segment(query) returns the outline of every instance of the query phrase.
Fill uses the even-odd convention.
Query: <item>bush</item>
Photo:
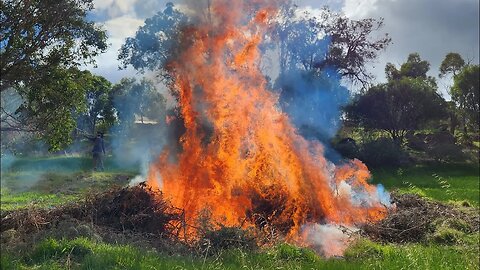
[[[396,166],[403,165],[408,163],[408,154],[399,146],[394,143],[391,139],[385,138],[380,138],[375,140],[370,141],[362,145],[360,149],[360,159],[364,162],[369,166],[375,167],[384,166]]]
[[[461,162],[466,160],[467,156],[463,152],[461,147],[457,145],[448,143],[445,143],[441,144],[437,144],[433,146],[432,146],[427,150],[427,154],[432,158],[438,161],[451,162]]]

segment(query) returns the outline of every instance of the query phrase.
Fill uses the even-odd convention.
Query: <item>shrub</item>
[[[441,144],[437,144],[433,146],[432,146],[427,150],[427,154],[434,159],[438,161],[451,162],[461,162],[466,160],[467,158],[461,147],[454,144],[445,143]]]
[[[369,166],[375,167],[382,166],[396,166],[403,165],[408,163],[408,155],[401,147],[397,145],[391,140],[387,138],[381,138],[367,142],[361,146],[360,159],[364,162]]]

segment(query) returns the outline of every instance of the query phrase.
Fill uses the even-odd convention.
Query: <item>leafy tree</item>
[[[427,72],[429,71],[430,65],[429,61],[422,60],[418,53],[411,53],[408,57],[406,63],[402,64],[399,70],[391,63],[387,63],[385,70],[387,79],[390,80],[397,80],[404,77],[427,79],[433,82],[435,78],[427,76]]]
[[[152,82],[144,79],[139,82],[132,78],[123,78],[119,84],[113,86],[110,98],[112,101],[121,125],[127,126],[133,124],[135,116],[139,116],[143,124],[144,117],[147,117],[152,120],[160,121],[164,121],[166,112],[166,101],[162,94],[158,92],[158,91]]]
[[[467,136],[467,125],[478,131],[479,125],[479,102],[480,96],[479,92],[480,86],[480,65],[470,65],[463,68],[454,78],[454,84],[451,91],[452,100],[456,103],[463,121],[464,131],[464,135]]]
[[[103,77],[90,74],[88,74],[89,77],[87,81],[85,97],[87,110],[78,116],[77,125],[80,129],[86,129],[92,134],[96,133],[96,128],[99,120],[101,119],[108,126],[112,126],[114,123],[116,118],[114,109],[109,98],[112,87],[111,83]]]
[[[288,7],[283,12],[282,23],[278,24],[277,35],[280,41],[280,67],[282,72],[289,69],[315,70],[319,73],[328,69],[334,69],[343,77],[366,86],[373,76],[366,71],[366,63],[376,58],[379,51],[385,49],[391,41],[388,35],[376,39],[371,36],[383,26],[383,19],[378,20],[371,18],[359,20],[351,20],[342,15],[325,8],[319,16],[314,16],[306,12],[300,16],[295,15],[295,7]]]
[[[464,68],[465,64],[465,62],[461,56],[457,53],[449,52],[445,57],[441,64],[440,68],[440,72],[439,76],[442,77],[446,75],[451,73],[454,77]]]
[[[71,140],[70,134],[75,126],[75,115],[86,109],[85,98],[87,75],[76,68],[81,64],[94,63],[94,57],[107,50],[106,33],[92,22],[86,20],[87,12],[93,9],[93,0],[67,0],[63,1],[43,0],[7,0],[1,2],[0,17],[0,70],[1,74],[0,87],[2,94],[6,91],[14,91],[20,96],[22,103],[16,112],[2,106],[2,120],[1,131],[8,131],[31,132],[42,136],[50,146],[50,150],[57,150],[67,145]]]
[[[93,23],[86,20],[86,13],[93,9],[93,0],[67,0],[63,1],[49,0],[6,0],[1,2],[0,15],[0,50],[1,54],[0,69],[2,75],[0,88],[2,92],[7,88],[22,85],[32,86],[33,83],[40,81],[39,77],[47,75],[60,66],[65,68],[74,67],[85,62],[90,63],[100,53],[105,51],[107,47],[106,38],[106,33]]]
[[[75,120],[76,115],[86,110],[85,93],[90,82],[91,74],[87,71],[80,71],[76,68],[64,69],[53,69],[47,76],[42,76],[35,83],[35,88],[22,88],[18,90],[23,99],[23,103],[15,113],[15,119],[19,122],[20,130],[33,132],[38,134],[46,141],[49,146],[49,150],[53,151],[58,150],[68,145],[72,142],[71,134],[74,130],[76,126]]]
[[[154,16],[145,20],[145,24],[139,28],[134,37],[127,38],[120,50],[118,58],[121,62],[124,68],[131,64],[135,69],[143,72],[147,70],[163,71],[162,75],[166,79],[170,78],[163,68],[170,59],[178,44],[178,36],[180,27],[185,24],[187,20],[187,16],[174,8],[173,4],[169,2],[163,12],[159,12]]]
[[[387,132],[392,139],[400,146],[403,142],[404,137],[408,131],[418,129],[425,126],[431,121],[443,119],[446,115],[446,102],[436,91],[436,85],[433,79],[425,77],[428,70],[428,62],[421,60],[418,54],[412,54],[398,71],[391,63],[386,67],[388,82],[371,87],[367,92],[358,96],[351,105],[347,106],[346,110],[348,118],[364,127],[383,130]]]

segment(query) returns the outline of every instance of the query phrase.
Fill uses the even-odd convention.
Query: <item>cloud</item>
[[[469,59],[475,63],[479,62],[479,2],[475,0],[421,0],[345,0],[343,12],[351,18],[356,19],[372,17],[377,18],[383,17],[385,24],[383,31],[389,33],[393,42],[379,58],[376,67],[371,71],[377,76],[377,80],[384,81],[384,68],[387,61],[398,65],[405,62],[409,53],[418,52],[422,58],[431,63],[430,75],[437,76],[439,67],[443,59],[448,52],[459,52],[465,59]],[[445,93],[449,82],[441,80],[438,87]]]
[[[371,63],[370,71],[377,77],[377,81],[385,81],[384,68],[387,61],[398,65],[406,61],[408,54],[412,52],[419,52],[421,57],[431,63],[430,75],[436,76],[443,57],[449,52],[458,52],[465,58],[478,64],[479,58],[479,2],[475,0],[421,0],[327,0],[323,1],[313,0],[294,0],[293,2],[301,7],[306,7],[310,10],[318,9],[325,5],[329,5],[333,10],[341,10],[349,17],[353,19],[384,17],[385,25],[382,31],[389,33],[394,42],[385,51],[380,53],[378,61]],[[134,74],[133,70],[117,72],[117,68],[119,64],[117,60],[118,50],[126,37],[133,36],[137,28],[143,23],[144,19],[152,16],[165,8],[167,1],[151,0],[94,0],[96,10],[89,16],[96,21],[104,24],[109,34],[109,41],[112,45],[107,53],[98,58],[99,69],[92,70],[96,73],[102,75],[115,82],[125,74]],[[439,86],[445,92],[449,82],[440,81]],[[183,1],[178,0],[174,2],[178,8]]]

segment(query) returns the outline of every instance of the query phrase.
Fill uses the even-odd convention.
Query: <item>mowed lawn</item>
[[[430,243],[402,245],[375,243],[365,239],[360,240],[348,248],[344,258],[325,259],[318,256],[312,251],[285,244],[254,251],[248,251],[236,249],[224,251],[214,256],[187,254],[174,254],[160,250],[146,250],[133,244],[114,244],[87,238],[63,239],[47,239],[20,253],[2,252],[0,269],[453,269],[478,269],[479,243],[479,233],[463,235],[461,241],[455,244],[446,244]],[[52,158],[20,159],[7,170],[2,172],[1,212],[28,207],[49,207],[77,200],[92,190],[98,191],[114,185],[125,185],[139,172],[132,168],[125,168],[108,161],[106,172],[92,172],[89,158],[75,157],[58,157]],[[398,190],[402,192],[413,192],[432,199],[447,202],[467,202],[474,207],[479,206],[479,172],[478,165],[464,164],[444,164],[440,165],[421,165],[399,169],[372,169],[372,183],[381,183],[389,190]]]

